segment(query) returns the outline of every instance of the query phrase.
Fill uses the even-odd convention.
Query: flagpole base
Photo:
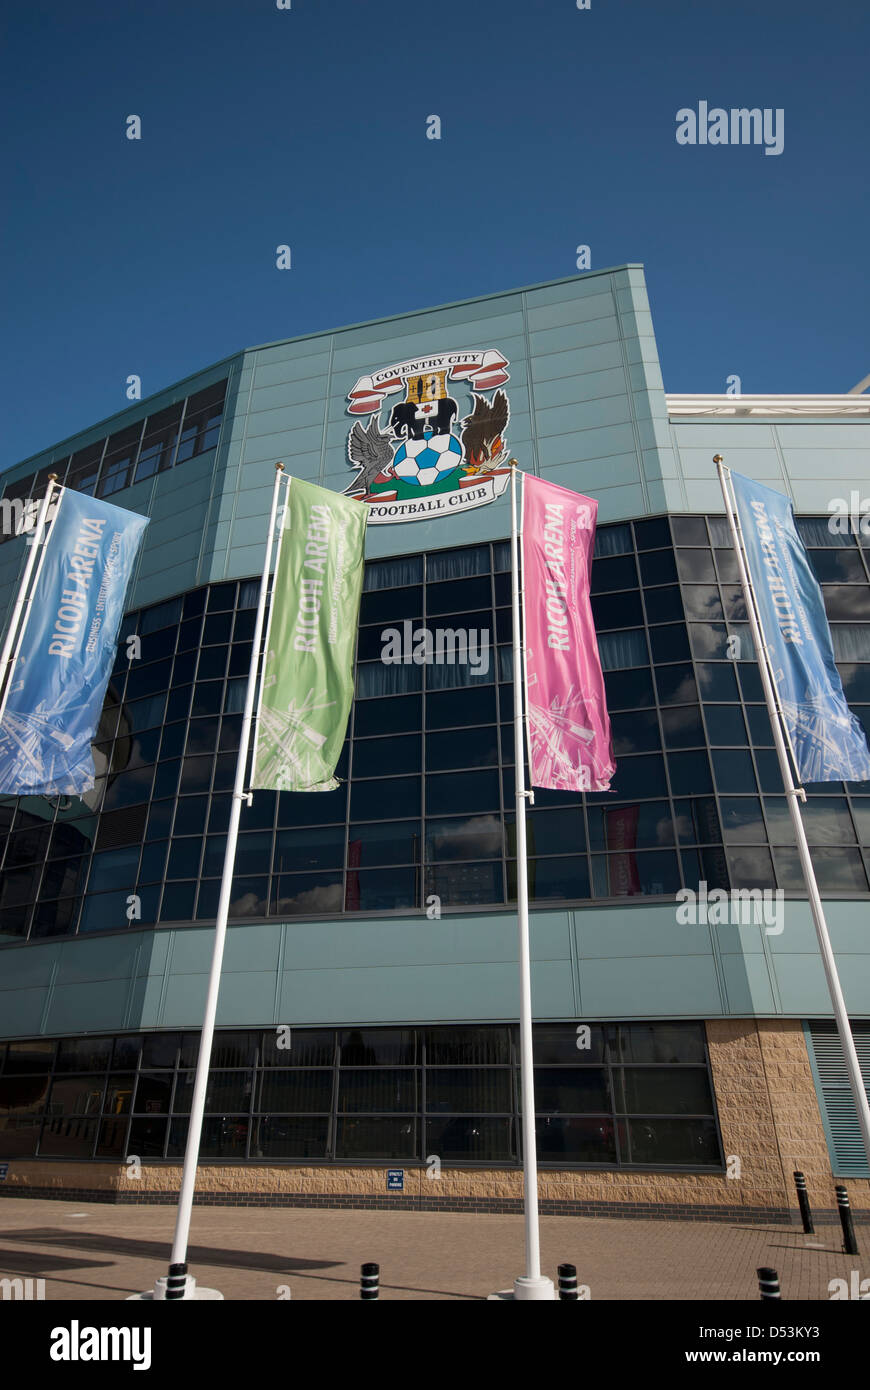
[[[205,1301],[224,1300],[223,1294],[214,1289],[202,1286],[198,1286],[194,1277],[189,1275],[186,1278],[186,1284],[181,1300]],[[166,1294],[167,1276],[161,1276],[155,1282],[153,1289],[141,1293],[128,1296],[125,1301],[166,1301]]]
[[[502,1290],[488,1296],[486,1301],[557,1301],[555,1287],[553,1281],[546,1277],[530,1278],[525,1276],[515,1279],[513,1290]]]

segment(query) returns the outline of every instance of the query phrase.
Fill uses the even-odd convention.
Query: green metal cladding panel
[[[510,912],[473,916],[449,915],[436,924],[423,917],[239,925],[229,928],[218,1013],[220,1027],[510,1019],[517,1016],[516,918]],[[673,907],[664,904],[532,913],[533,1007],[536,1018],[640,1019],[768,1016],[829,1017],[831,1009],[806,902],[789,900],[781,936],[765,936],[759,926],[677,926]],[[0,951],[0,1037],[200,1026],[214,933],[200,926],[21,945]],[[861,902],[829,901],[826,910],[851,1015],[866,1018],[870,984],[870,959],[862,948],[866,907]]]

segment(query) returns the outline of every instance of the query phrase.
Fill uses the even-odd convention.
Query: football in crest
[[[463,461],[463,450],[458,440],[451,434],[426,434],[420,439],[409,439],[402,443],[396,452],[393,464],[393,473],[407,484],[429,487],[441,481],[457,468]]]

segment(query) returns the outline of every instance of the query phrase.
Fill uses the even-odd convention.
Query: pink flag
[[[547,481],[523,474],[522,540],[527,718],[529,730],[531,786],[574,791],[607,791],[615,769],[602,674],[590,603],[590,575],[598,502]]]

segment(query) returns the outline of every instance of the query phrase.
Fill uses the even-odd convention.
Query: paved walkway
[[[368,1260],[380,1263],[383,1300],[469,1300],[509,1286],[523,1270],[523,1230],[520,1216],[375,1211],[206,1207],[194,1207],[189,1264],[199,1283],[219,1289],[228,1300],[274,1300],[281,1285],[289,1286],[293,1300],[358,1300],[359,1266]],[[870,1227],[857,1226],[860,1256],[842,1255],[840,1226],[819,1227],[813,1237],[796,1230],[763,1225],[544,1216],[541,1221],[542,1267],[555,1280],[558,1262],[574,1263],[593,1300],[758,1299],[756,1267],[769,1264],[779,1271],[784,1299],[828,1300],[832,1278],[870,1278]],[[115,1300],[153,1286],[154,1278],[166,1272],[176,1209],[5,1198],[0,1201],[0,1277],[44,1277],[46,1300]]]

